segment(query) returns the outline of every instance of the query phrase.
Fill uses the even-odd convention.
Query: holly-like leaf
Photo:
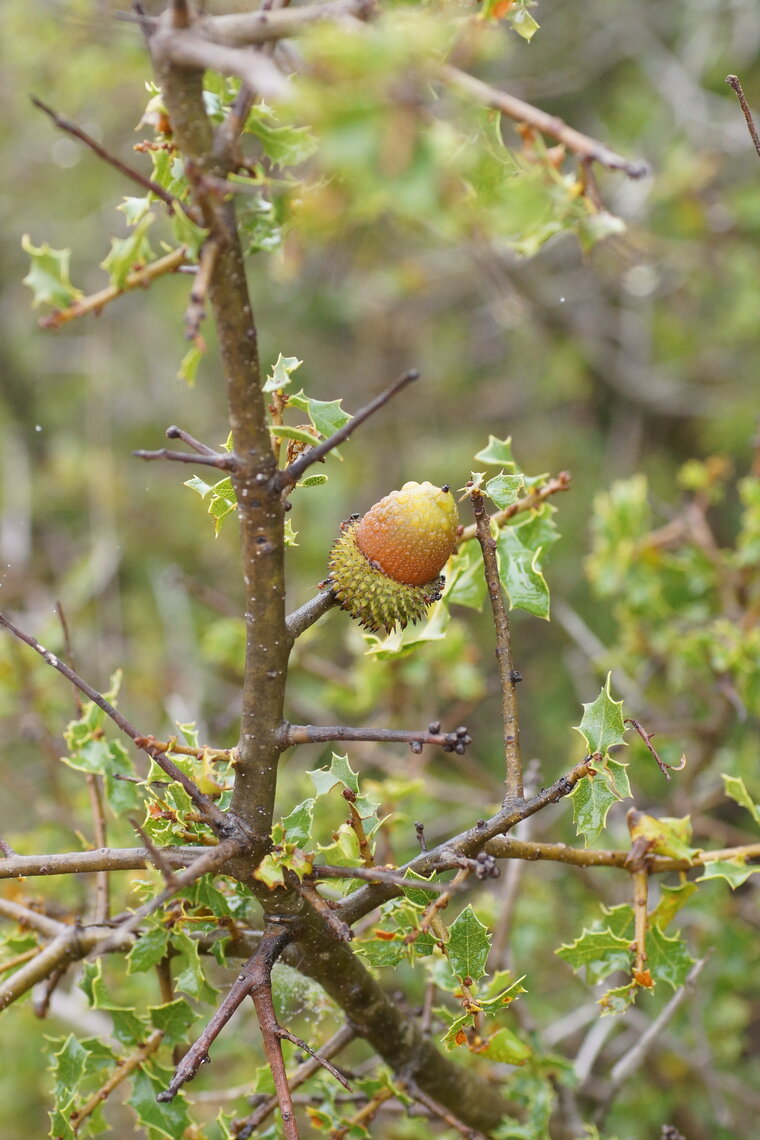
[[[485,597],[486,585],[480,548],[477,542],[465,542],[452,557],[447,566],[447,584],[444,596],[445,605],[457,604],[480,611]]]
[[[327,794],[338,782],[342,783],[354,793],[358,795],[359,791],[359,781],[358,774],[353,771],[346,755],[340,755],[332,753],[330,769],[323,768],[307,772],[315,787],[317,796]]]
[[[727,881],[732,889],[741,885],[754,873],[760,871],[760,865],[747,865],[743,857],[733,859],[711,860],[705,862],[703,873],[696,881],[700,882],[715,878],[722,878]]]
[[[168,944],[169,934],[168,930],[161,925],[146,932],[136,941],[127,956],[127,973],[131,974],[144,972],[152,968],[166,957]]]
[[[507,526],[500,531],[497,541],[497,555],[501,582],[509,598],[511,607],[524,609],[533,615],[549,620],[550,600],[548,587],[540,566],[541,546],[536,547],[526,541],[527,535],[522,526]]]
[[[475,460],[490,465],[502,467],[510,473],[517,473],[517,466],[512,454],[511,437],[501,440],[490,434],[487,446],[479,451],[475,456]]]
[[[650,923],[645,942],[647,957],[647,966],[654,980],[664,982],[674,990],[683,985],[690,970],[694,964],[694,960],[689,954],[683,941],[678,934],[668,938],[659,927]]]
[[[309,798],[298,804],[287,816],[282,819],[282,823],[287,841],[302,847],[311,837],[315,799]]]
[[[257,103],[251,108],[244,130],[258,138],[265,154],[275,166],[283,167],[297,165],[312,156],[317,148],[317,142],[309,127],[278,123],[277,116],[265,103]]]
[[[725,774],[722,774],[725,793],[738,804],[748,810],[756,823],[760,825],[760,805],[754,802],[745,785],[743,779]]]
[[[100,264],[109,275],[111,284],[118,289],[124,289],[128,275],[135,269],[142,267],[153,259],[154,255],[147,234],[157,216],[151,211],[145,214],[126,238],[111,238],[111,251]]]
[[[36,307],[41,304],[47,304],[57,308],[64,308],[83,296],[82,291],[72,286],[69,275],[70,249],[55,250],[44,242],[39,248],[33,245],[28,234],[22,236],[21,246],[31,259],[30,271],[22,281],[32,290],[34,296],[32,304]]]
[[[204,354],[204,350],[197,344],[193,343],[181,360],[177,373],[177,378],[183,380],[190,388],[194,385],[197,377],[197,373],[199,366]]]
[[[474,983],[483,975],[490,947],[491,936],[486,928],[474,914],[472,907],[468,905],[459,915],[449,928],[449,941],[446,945],[446,953],[452,969],[460,979],[470,978]]]
[[[500,1027],[487,1040],[484,1046],[480,1046],[477,1051],[479,1055],[483,1055],[495,1062],[500,1062],[515,1065],[523,1065],[531,1056],[533,1051],[529,1045],[522,1041],[508,1027]]]
[[[172,207],[172,227],[177,244],[186,246],[188,257],[194,261],[199,257],[200,251],[210,231],[196,224],[188,215],[178,202],[173,202]]]
[[[285,357],[280,353],[262,388],[262,392],[272,392],[285,389],[290,385],[292,374],[304,363],[296,357]]]
[[[555,953],[577,971],[583,970],[587,981],[593,984],[601,980],[616,970],[629,971],[631,964],[630,938],[619,937],[610,928],[599,930],[584,930],[580,937],[570,944],[563,944]]]
[[[302,391],[288,398],[288,406],[306,411],[317,433],[326,438],[333,434],[351,420],[352,416],[341,408],[342,400],[325,401],[317,400],[307,396]]]
[[[588,752],[593,755],[599,754],[606,755],[611,747],[625,744],[624,736],[625,728],[622,715],[622,701],[616,701],[612,698],[610,690],[611,674],[608,673],[606,682],[595,702],[583,704],[584,714],[580,725],[574,727],[586,740]]]
[[[619,794],[611,787],[605,771],[593,772],[576,784],[571,793],[573,804],[573,819],[576,826],[576,833],[583,836],[585,845],[589,846],[596,841],[606,825],[606,820],[610,807],[620,799]]]
[[[503,472],[489,480],[485,485],[485,492],[499,510],[505,509],[516,502],[524,488],[524,477],[520,474],[507,474]]]
[[[161,1075],[148,1072],[146,1068],[137,1070],[131,1078],[132,1091],[128,1102],[137,1115],[138,1124],[149,1130],[149,1135],[153,1138],[159,1136],[165,1137],[169,1140],[180,1140],[185,1135],[191,1124],[186,1101],[181,1092],[168,1103],[157,1102],[157,1095],[165,1089],[172,1075],[163,1070],[157,1070]]]
[[[214,522],[215,536],[218,536],[223,521],[228,515],[236,510],[237,504],[235,492],[230,478],[226,477],[213,485],[208,484],[196,475],[185,481],[184,485],[192,489],[204,499],[209,498],[208,512]]]
[[[195,1014],[185,999],[177,999],[164,1005],[149,1007],[149,1013],[153,1027],[163,1033],[167,1044],[178,1044],[185,1040],[188,1031],[195,1020]]]

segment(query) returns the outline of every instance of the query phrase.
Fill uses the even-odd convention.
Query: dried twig
[[[419,379],[419,372],[415,370],[408,370],[392,385],[359,411],[342,427],[321,443],[306,451],[297,459],[275,475],[275,485],[281,490],[296,484],[308,467],[319,461],[332,450],[347,440],[362,423],[380,409],[391,399],[411,383]]]
[[[629,724],[634,728],[655,760],[660,770],[669,782],[671,778],[670,771],[680,771],[685,768],[687,761],[685,754],[682,755],[678,765],[669,764],[664,761],[651,743],[652,738],[656,734],[647,732],[639,721],[633,718],[626,718],[624,723]]]
[[[189,303],[184,315],[185,329],[185,335],[188,340],[195,340],[198,336],[201,323],[206,315],[206,300],[216,260],[218,249],[218,243],[212,239],[206,239],[200,251],[198,271],[194,278],[190,294]]]
[[[730,74],[726,77],[726,82],[734,91],[738,99],[752,140],[759,157],[760,157],[760,138],[750,109],[745,96],[741,83],[736,75]]]
[[[0,860],[0,879],[107,871],[142,869],[150,865],[151,857],[146,848],[106,848],[97,850],[38,855],[13,855]],[[203,853],[202,849],[188,846],[163,848],[161,854],[163,860],[174,867],[182,867],[190,864]]]
[[[80,141],[95,153],[98,157],[144,189],[162,200],[172,214],[177,206],[195,220],[193,215],[182,202],[159,184],[123,162],[104,148],[85,132],[75,124],[60,116],[50,107],[37,97],[31,96],[31,103],[51,118],[56,127]]]
[[[491,534],[489,518],[481,491],[473,486],[470,492],[475,519],[476,535],[482,551],[485,576],[496,632],[496,654],[502,697],[502,715],[505,763],[505,803],[523,798],[523,782],[516,683],[520,679],[514,668],[511,645],[510,623],[499,574],[496,553],[496,543]]]

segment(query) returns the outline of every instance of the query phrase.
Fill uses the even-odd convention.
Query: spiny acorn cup
[[[328,583],[344,609],[363,626],[372,632],[382,629],[389,633],[397,625],[403,628],[423,617],[429,605],[440,598],[446,581],[440,572],[455,548],[458,523],[457,506],[449,487],[438,488],[427,482],[408,482],[379,501],[363,517],[356,516],[341,524],[341,534],[331,549]]]

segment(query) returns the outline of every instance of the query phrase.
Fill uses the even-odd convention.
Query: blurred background
[[[290,609],[315,593],[339,521],[411,478],[462,487],[487,436],[512,437],[516,458],[528,473],[571,471],[573,489],[555,500],[562,539],[553,549],[547,575],[555,603],[552,623],[514,615],[515,659],[526,680],[520,689],[524,753],[541,761],[535,780],[549,784],[579,755],[570,727],[599,690],[598,645],[614,637],[614,624],[583,578],[593,498],[615,480],[643,471],[651,481],[655,525],[665,523],[678,499],[677,472],[686,460],[720,454],[739,476],[750,469],[758,409],[760,166],[726,73],[738,73],[750,103],[760,107],[760,25],[754,0],[585,0],[556,0],[534,10],[542,28],[530,44],[509,35],[490,79],[653,169],[641,182],[599,170],[601,198],[628,228],[584,254],[570,234],[551,241],[531,260],[473,245],[406,245],[398,233],[353,238],[323,247],[294,246],[250,260],[250,280],[265,367],[281,353],[305,361],[296,378],[312,396],[356,410],[406,368],[420,368],[422,381],[383,410],[330,467],[327,489],[296,498],[290,519],[299,536],[289,562]],[[91,0],[4,1],[0,125],[0,581],[2,606],[51,647],[63,645],[56,603],[64,607],[77,669],[102,691],[123,667],[122,707],[143,732],[169,736],[176,721],[197,721],[203,739],[221,747],[236,741],[241,635],[235,523],[214,539],[204,505],[181,483],[191,472],[134,460],[131,450],[163,446],[165,427],[174,422],[213,446],[226,439],[227,427],[212,336],[194,388],[177,379],[189,278],[173,276],[57,333],[40,331],[23,278],[28,269],[20,238],[72,249],[72,279],[88,293],[106,284],[99,264],[124,221],[113,209],[130,190],[120,176],[55,128],[29,101],[36,94],[129,162],[147,97],[148,64],[137,26],[110,18],[119,5]],[[468,612],[440,648],[386,666],[362,656],[363,640],[335,611],[299,647],[289,719],[419,727],[436,718],[477,730],[462,773],[489,798],[500,780],[499,730],[488,621]],[[20,645],[0,642],[1,834],[22,852],[27,828],[38,826],[35,849],[67,850],[77,843],[68,814],[68,776],[55,765],[74,702]],[[351,754],[366,770],[409,771],[409,752],[386,759],[365,745]],[[731,490],[712,519],[719,542],[731,539],[739,507]],[[39,1120],[34,1081],[0,1098]],[[444,799],[447,775],[440,757],[424,756],[418,765]],[[456,794],[431,831],[448,832],[470,808]],[[299,751],[298,766],[317,767],[325,751]],[[520,141],[507,123],[507,143]],[[742,1005],[742,1026],[754,1019]]]

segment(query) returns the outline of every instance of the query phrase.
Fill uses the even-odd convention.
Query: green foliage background
[[[574,488],[557,500],[562,539],[550,556],[554,622],[517,614],[514,625],[525,755],[541,757],[541,782],[550,783],[582,752],[569,728],[614,665],[634,680],[625,706],[647,689],[675,752],[698,748],[715,716],[723,715],[723,758],[757,795],[757,644],[741,667],[749,725],[733,724],[712,690],[712,671],[693,687],[708,648],[697,636],[714,604],[691,596],[700,573],[704,600],[717,586],[703,566],[670,567],[672,590],[664,610],[654,605],[663,565],[644,566],[638,606],[623,545],[666,523],[686,491],[708,487],[718,542],[732,546],[741,510],[735,480],[750,469],[757,411],[759,164],[724,74],[738,72],[750,100],[760,102],[759,40],[752,4],[565,1],[535,11],[543,28],[529,44],[512,34],[490,77],[630,156],[647,158],[654,176],[641,182],[599,171],[601,197],[629,228],[585,253],[569,233],[550,240],[531,260],[455,235],[435,243],[417,227],[357,221],[337,231],[329,207],[313,218],[311,240],[290,239],[267,267],[257,254],[249,269],[265,363],[293,355],[305,362],[297,378],[311,395],[355,410],[405,368],[418,367],[424,377],[330,465],[328,487],[298,492],[291,518],[299,546],[292,552],[289,596],[294,607],[314,592],[339,521],[410,478],[461,486],[489,435],[512,436],[517,457],[528,472],[572,470]],[[123,701],[134,721],[169,735],[175,723],[197,718],[202,737],[220,746],[234,743],[241,645],[236,535],[229,524],[214,541],[202,508],[173,468],[140,465],[131,449],[161,446],[164,427],[174,422],[214,445],[227,438],[212,342],[193,389],[177,379],[188,280],[172,277],[54,335],[38,332],[30,308],[20,236],[72,249],[72,278],[88,292],[101,287],[116,203],[129,191],[119,176],[55,130],[28,102],[31,90],[127,158],[144,105],[147,63],[136,27],[110,21],[107,2],[45,3],[32,16],[21,0],[6,0],[3,68],[0,389],[0,559],[4,609],[26,608],[43,643],[60,643],[54,601],[65,607],[79,670],[103,690],[116,667],[124,667]],[[681,1015],[680,1041],[714,1049],[703,1061],[720,1075],[699,1093],[687,1048],[666,1050],[638,1088],[635,1132],[622,1106],[609,1135],[644,1138],[670,1118],[693,1140],[751,1134],[757,1107],[759,998],[750,978],[757,933],[749,886],[731,895],[722,881],[703,888],[704,904],[690,916],[695,951],[714,944],[705,998]],[[489,621],[469,612],[444,642],[382,670],[338,612],[300,649],[289,714],[294,722],[329,719],[420,726],[457,707],[476,738],[463,773],[489,798],[501,777],[497,696],[492,681]],[[3,778],[0,831],[18,850],[67,850],[78,843],[70,822],[79,784],[56,764],[72,702],[64,687],[5,639],[0,647]],[[510,948],[514,963],[531,960],[542,981],[529,1010],[542,1026],[585,1000],[587,987],[552,956],[598,916],[598,895],[611,905],[624,901],[618,881],[588,883],[566,867],[530,867],[531,888],[518,904]],[[15,1051],[16,1071],[4,1070],[0,1128],[7,1137],[42,1134],[47,1082],[39,1064],[38,1030],[26,1009],[20,1022],[0,1024],[2,1049]],[[385,773],[419,775],[429,791],[439,796],[428,834],[445,834],[471,811],[448,788],[452,757],[399,753]],[[674,786],[669,802],[659,773],[636,747],[638,805],[676,816],[690,810]],[[746,821],[735,804],[708,815],[714,846],[746,841]],[[289,760],[288,782],[328,761],[329,751],[314,747]],[[649,481],[627,484],[589,526],[595,496],[637,472]],[[351,750],[353,766],[379,775],[378,750],[366,744]],[[681,677],[650,670],[654,634],[667,629],[656,649]],[[721,781],[710,767],[695,790],[705,803]],[[38,888],[68,904],[76,882]],[[610,846],[625,842],[623,817],[612,812]],[[567,811],[554,831],[533,838],[572,838]],[[677,475],[685,462],[717,455],[720,462]],[[590,630],[610,649],[589,652]]]

